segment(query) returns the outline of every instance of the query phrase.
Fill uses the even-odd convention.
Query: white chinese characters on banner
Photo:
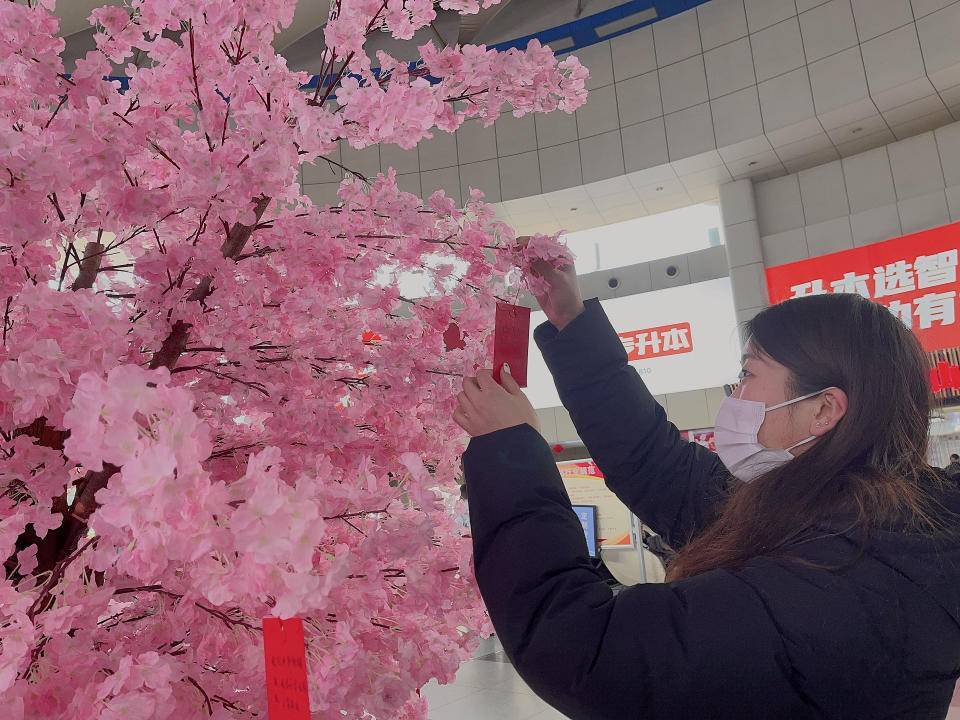
[[[943,325],[949,325],[955,322],[956,291],[952,291],[947,293],[926,295],[917,300],[915,313],[919,320],[919,329],[929,329],[936,323]]]
[[[834,293],[859,294],[868,299],[870,298],[870,292],[868,286],[869,275],[859,275],[852,272],[848,272],[839,280],[831,283]]]
[[[822,278],[813,279],[790,287],[793,298],[798,298],[826,294],[831,291],[825,289],[828,284],[834,293],[858,294],[867,299],[877,300],[903,294],[957,284],[958,250],[952,249],[932,256],[918,256],[911,264],[905,259],[875,268],[872,280],[873,292],[870,287],[871,278],[867,275],[848,271],[840,279],[828,282]],[[886,304],[888,309],[910,328],[929,329],[937,325],[953,325],[956,321],[956,291],[930,293],[913,300],[894,300]]]
[[[679,326],[668,329],[663,335],[663,350],[666,352],[677,352],[687,350],[691,348],[690,335],[690,327]]]
[[[879,298],[914,291],[916,288],[913,265],[904,261],[898,261],[883,267],[875,268],[874,283],[874,298]]]
[[[922,256],[917,258],[915,262],[919,289],[924,289],[957,283],[958,250],[954,249],[931,256]]]

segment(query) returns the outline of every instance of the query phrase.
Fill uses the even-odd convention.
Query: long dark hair
[[[749,483],[736,482],[717,519],[681,550],[667,575],[672,581],[718,568],[735,568],[755,556],[791,556],[790,548],[818,532],[824,525],[854,533],[865,541],[873,530],[894,526],[923,532],[938,529],[938,514],[929,491],[940,479],[926,462],[930,413],[933,401],[929,384],[929,364],[915,336],[888,310],[857,295],[831,294],[788,301],[763,311],[745,326],[751,348],[785,366],[791,373],[790,398],[837,386],[848,395],[849,410],[835,428],[794,460]]]

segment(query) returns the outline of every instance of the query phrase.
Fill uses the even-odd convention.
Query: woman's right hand
[[[533,262],[532,271],[547,282],[548,288],[546,292],[535,296],[541,308],[545,313],[549,321],[560,331],[564,328],[585,310],[580,291],[575,268],[573,263],[562,269],[558,269],[549,263],[544,261]],[[526,241],[527,237],[522,237],[517,240],[522,243]]]

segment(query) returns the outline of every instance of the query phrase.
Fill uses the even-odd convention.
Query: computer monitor
[[[595,558],[599,557],[598,536],[597,507],[590,505],[573,505],[572,508],[580,521],[584,531],[588,549],[588,553],[591,558]]]

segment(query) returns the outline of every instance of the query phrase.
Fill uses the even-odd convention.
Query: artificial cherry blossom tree
[[[290,71],[270,43],[293,16],[295,0],[137,0],[93,12],[97,46],[66,75],[53,0],[0,3],[0,544],[7,570],[0,586],[0,700],[5,718],[90,720],[265,717],[261,617],[305,618],[312,709],[319,718],[423,718],[426,709],[416,690],[431,678],[449,681],[487,625],[471,574],[469,546],[437,491],[453,487],[463,443],[450,420],[460,375],[488,362],[493,303],[516,290],[511,269],[560,252],[549,237],[517,250],[512,234],[474,191],[462,209],[440,191],[425,201],[398,189],[393,171],[370,179],[346,171],[336,207],[318,207],[300,193],[300,163],[324,162],[340,140],[356,148],[387,142],[409,149],[435,132],[452,132],[469,117],[491,125],[501,112],[572,111],[584,102],[585,69],[539,45],[499,53],[480,47],[422,47],[415,66],[363,50],[366,36],[384,29],[405,40],[436,17],[433,0],[333,0],[322,63],[324,81],[305,92],[308,75]],[[400,278],[419,272],[427,295],[402,297]],[[441,8],[477,13],[480,0],[441,0]],[[122,65],[130,88],[104,78]]]

